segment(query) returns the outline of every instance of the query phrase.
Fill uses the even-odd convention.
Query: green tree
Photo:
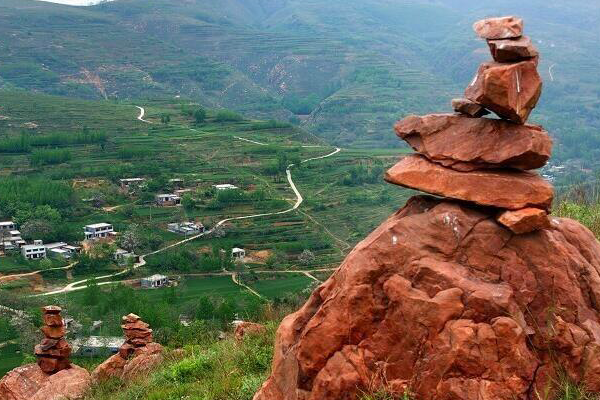
[[[83,298],[83,304],[89,306],[93,306],[97,305],[100,299],[101,295],[101,291],[95,279],[91,279],[88,283],[86,288],[84,289]]]
[[[196,123],[199,124],[203,123],[206,120],[207,114],[206,110],[204,108],[200,107],[196,111],[195,110],[193,115]]]

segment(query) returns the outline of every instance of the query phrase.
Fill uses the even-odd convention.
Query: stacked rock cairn
[[[55,306],[47,306],[42,308],[44,325],[41,330],[45,337],[40,344],[35,347],[35,354],[37,358],[37,362],[42,371],[47,374],[53,374],[66,369],[70,368],[71,364],[69,359],[71,352],[71,347],[64,338],[66,334],[66,329],[61,314],[62,308]]]
[[[129,314],[129,315],[122,317],[122,323],[121,327],[123,330],[126,341],[121,347],[118,354],[124,359],[128,359],[135,351],[138,348],[144,347],[153,342],[152,329],[151,330],[148,324],[142,321],[140,317],[134,314]]]
[[[552,186],[532,170],[544,167],[551,155],[552,141],[543,127],[526,124],[527,119],[539,100],[542,88],[542,81],[537,71],[539,54],[529,38],[523,35],[523,20],[515,17],[484,19],[473,24],[478,36],[487,40],[494,61],[483,63],[465,93],[465,99],[453,99],[452,105],[457,114],[433,114],[422,117],[410,116],[394,125],[397,135],[411,145],[418,154],[407,156],[387,172],[385,179],[391,183],[444,197],[498,209],[497,221],[516,234],[525,234],[549,227],[550,221],[548,216],[554,195]],[[500,119],[483,117],[493,111]]]

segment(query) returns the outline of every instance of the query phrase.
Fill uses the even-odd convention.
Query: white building
[[[132,259],[137,260],[137,255],[133,253],[123,249],[117,249],[114,254],[113,257],[116,262],[120,265],[123,265],[127,263],[129,259]]]
[[[21,253],[25,258],[30,260],[33,259],[37,259],[46,258],[47,253],[46,252],[46,248],[43,244],[41,240],[34,240],[34,244],[26,245],[21,246]]]
[[[246,254],[244,249],[238,248],[233,248],[232,251],[232,258],[235,260],[242,260],[244,259]]]
[[[71,259],[75,255],[81,252],[81,247],[68,245],[67,243],[61,242],[55,242],[57,243],[45,244],[47,256],[57,258]]]
[[[169,281],[167,276],[156,274],[154,275],[146,278],[142,278],[141,281],[141,286],[142,288],[151,289],[163,287],[168,285]]]
[[[72,349],[72,354],[79,356],[86,356],[91,357],[106,356],[112,354],[116,354],[125,341],[124,337],[112,337],[90,336],[91,337],[76,339],[71,341]]]
[[[203,224],[199,223],[187,222],[181,223],[174,223],[168,224],[167,230],[173,233],[182,234],[187,236],[189,235],[193,235],[205,232],[205,228]]]
[[[84,227],[85,239],[88,240],[93,240],[105,238],[116,235],[112,225],[107,223],[99,223],[95,224],[87,225]]]
[[[16,224],[12,221],[2,221],[4,222],[0,222],[0,232],[8,232],[14,230],[16,230]]]
[[[13,230],[9,231],[2,231],[0,234],[0,238],[3,242],[4,250],[10,250],[16,249],[26,244],[25,240],[23,240],[21,236],[21,232],[17,230]]]
[[[213,189],[214,188],[217,190],[227,190],[238,189],[238,187],[234,185],[230,184],[216,184],[218,185],[213,185]]]
[[[127,178],[125,179],[120,179],[120,185],[122,189],[132,189],[140,187],[145,181],[145,179],[143,178]]]
[[[160,194],[156,195],[156,201],[157,205],[162,206],[175,206],[180,204],[181,202],[181,197],[175,194]]]

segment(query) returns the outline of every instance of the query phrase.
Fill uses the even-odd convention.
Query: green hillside
[[[511,13],[525,17],[528,32],[536,41],[543,55],[540,70],[545,80],[545,93],[532,121],[545,124],[557,138],[555,161],[577,160],[571,171],[595,167],[600,145],[599,127],[600,85],[595,78],[600,71],[600,62],[592,56],[598,49],[596,21],[600,7],[588,2],[542,2],[442,1],[336,0],[325,2],[316,0],[224,1],[191,0],[186,2],[129,0],[119,0],[92,7],[71,7],[29,0],[1,0],[0,5],[0,36],[8,39],[0,42],[0,85],[84,98],[132,99],[182,96],[214,108],[226,107],[255,117],[288,120],[338,145],[364,147],[401,146],[389,132],[392,122],[405,114],[449,110],[449,98],[459,95],[471,78],[479,62],[489,57],[484,43],[475,39],[470,27],[473,21],[484,16]]]

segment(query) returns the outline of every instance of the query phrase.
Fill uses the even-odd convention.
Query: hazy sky
[[[40,1],[44,1],[63,4],[69,5],[80,6],[86,6],[92,4],[99,3],[102,1],[100,0],[38,0]]]

